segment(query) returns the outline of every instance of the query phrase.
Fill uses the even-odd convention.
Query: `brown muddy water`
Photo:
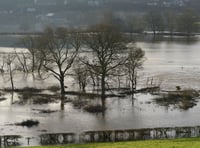
[[[200,125],[200,102],[197,102],[197,105],[188,110],[181,110],[171,106],[165,107],[157,105],[153,100],[157,96],[149,93],[140,93],[135,95],[134,105],[132,98],[128,96],[124,98],[107,98],[106,103],[107,109],[104,115],[100,114],[93,114],[85,112],[82,108],[77,108],[70,102],[65,102],[65,111],[60,111],[60,104],[59,99],[46,104],[33,104],[29,102],[23,103],[12,103],[20,100],[20,93],[14,93],[13,101],[10,93],[4,93],[3,96],[8,99],[0,101],[0,135],[20,135],[24,137],[20,140],[20,145],[27,145],[27,138],[31,138],[29,142],[30,145],[39,145],[40,143],[39,135],[47,133],[70,133],[70,132],[79,134],[85,131],[115,130],[149,128],[161,127],[196,126]],[[193,89],[200,90],[200,48],[200,40],[192,42],[166,41],[150,42],[137,42],[136,44],[146,51],[146,60],[144,65],[144,69],[139,72],[139,87],[145,87],[146,85],[147,79],[153,79],[156,85],[160,85],[162,90],[175,90],[177,85],[184,89]],[[29,87],[46,88],[53,85],[58,85],[57,81],[51,77],[45,80],[33,80],[31,76],[25,77],[20,74],[16,74],[15,79],[15,86],[23,88],[27,86]],[[30,128],[12,125],[14,124],[28,119],[38,120],[40,122],[38,126],[32,127]],[[7,76],[0,76],[0,80],[1,88],[11,87],[10,86]],[[73,83],[76,83],[70,78],[66,80],[67,90],[77,90],[77,86]],[[56,111],[51,113],[42,113],[38,111],[43,109],[50,109]],[[13,49],[1,47],[0,50],[5,51],[9,51]],[[94,99],[92,103],[98,103],[99,99]],[[52,94],[48,91],[44,91],[45,94]],[[69,99],[74,99],[74,96],[68,96]]]

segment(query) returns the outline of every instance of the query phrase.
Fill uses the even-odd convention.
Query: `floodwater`
[[[80,133],[89,130],[100,130],[123,129],[130,129],[154,127],[194,126],[200,125],[199,115],[200,111],[200,102],[198,102],[196,106],[186,111],[180,110],[170,106],[168,107],[160,106],[151,101],[156,97],[150,94],[137,94],[136,93],[134,103],[131,97],[127,96],[126,98],[107,98],[106,103],[107,109],[104,115],[100,114],[94,114],[88,113],[80,109],[74,107],[71,102],[65,103],[65,111],[60,111],[60,103],[59,101],[52,103],[42,105],[24,104],[11,104],[11,94],[7,93],[6,96],[8,99],[0,102],[0,135],[21,135],[24,137],[34,137],[30,142],[30,145],[38,145],[39,143],[38,135],[46,133],[62,133],[67,132]],[[144,69],[139,72],[139,85],[145,88],[147,79],[153,79],[155,84],[160,84],[162,90],[175,90],[177,85],[183,88],[191,88],[199,90],[200,88],[200,57],[200,40],[193,42],[165,41],[153,42],[137,42],[136,44],[146,51],[146,60],[144,65]],[[27,80],[19,76],[15,81],[15,85],[20,87],[29,86],[33,86],[41,88],[57,84],[56,80],[33,81],[29,76]],[[32,119],[37,120],[41,123],[36,127],[29,128],[12,125],[10,125],[28,119]],[[47,109],[58,110],[58,111],[50,114],[40,113],[35,109]],[[6,81],[1,78],[2,88],[10,86],[9,81]],[[18,101],[18,94],[15,92],[13,101]],[[26,141],[21,141],[22,145],[27,145]],[[71,87],[69,88],[73,89],[76,87]]]

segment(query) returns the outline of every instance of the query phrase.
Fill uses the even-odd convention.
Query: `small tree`
[[[36,47],[37,49],[35,37],[31,36],[27,36],[22,38],[21,38],[20,42],[29,52],[31,56],[31,72],[33,73],[37,66],[36,65],[37,60],[36,57],[37,51]],[[20,59],[18,56],[18,60],[20,61]],[[20,63],[25,63],[21,61]]]
[[[37,41],[38,41],[38,45],[40,54],[42,59],[44,60],[44,64],[43,65],[45,69],[49,72],[59,81],[61,90],[61,108],[63,111],[64,107],[64,103],[65,87],[65,78],[67,74],[67,72],[71,67],[77,55],[81,45],[80,35],[78,31],[72,30],[74,31],[70,31],[64,28],[58,28],[54,29],[50,28],[47,28],[44,32],[44,34],[39,37]]]
[[[125,61],[120,59],[120,50],[124,49],[125,47],[123,43],[122,37],[121,35],[113,26],[109,25],[98,25],[91,28],[90,29],[85,40],[85,42],[88,48],[92,50],[92,56],[86,63],[95,75],[97,75],[100,77],[101,85],[101,94],[102,106],[105,106],[105,102],[106,94],[105,96],[106,86],[106,79],[108,76],[113,74],[113,72],[111,72]]]
[[[74,79],[78,82],[80,90],[83,90],[81,91],[85,92],[85,88],[86,88],[88,82],[89,74],[88,66],[83,63],[79,57],[74,63],[73,68],[74,75]]]
[[[17,65],[14,64],[15,56],[14,54],[9,54],[6,56],[6,60],[7,70],[9,74],[9,78],[11,83],[11,90],[14,91],[15,90],[14,85],[13,77],[14,73],[15,69],[16,71],[15,66]]]
[[[20,52],[20,53],[15,50],[15,55],[18,62],[19,62],[18,66],[19,68],[17,69],[19,69],[25,73],[28,73],[29,71],[28,61],[30,58],[31,57],[27,54],[23,52]]]
[[[134,46],[135,47],[130,47],[129,50],[128,57],[126,62],[125,65],[127,72],[130,84],[130,86],[132,94],[135,92],[137,84],[137,73],[140,68],[141,70],[144,61],[144,57],[145,53],[142,49]]]

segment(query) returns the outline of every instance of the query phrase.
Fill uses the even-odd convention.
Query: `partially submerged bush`
[[[35,88],[31,87],[23,87],[25,88],[14,89],[15,92],[20,92],[33,93],[37,93],[42,91],[42,89]],[[5,88],[4,91],[10,92],[14,91],[10,88]]]
[[[48,114],[53,113],[59,111],[57,110],[44,109],[33,109],[31,110],[38,111],[40,112],[38,113],[43,113]]]
[[[66,91],[66,94],[70,95],[79,96],[79,97],[89,99],[93,99],[97,97],[101,97],[100,96],[99,94],[91,93],[82,92],[70,91]]]
[[[199,93],[197,91],[193,90],[182,90],[184,91],[173,92],[167,93],[169,94],[164,94],[162,97],[158,98],[155,99],[155,102],[161,105],[167,106],[171,105],[175,105],[179,107],[180,109],[184,109],[185,110],[191,108],[196,105],[196,100],[198,96],[199,98]]]
[[[1,96],[0,101],[3,101],[7,99],[8,98],[2,97]]]
[[[99,105],[89,105],[85,107],[84,110],[91,113],[101,113],[105,111],[106,109],[106,107]]]
[[[24,104],[30,102],[28,103],[37,104],[46,104],[54,102],[56,102],[57,97],[56,95],[42,94],[36,94],[26,93],[22,93],[20,97],[19,95],[20,101],[17,102],[20,104]]]
[[[183,102],[179,102],[181,103],[177,106],[181,109],[186,110],[193,107],[194,106],[196,106],[196,103],[195,102],[187,101],[181,101]]]
[[[55,85],[53,86],[51,86],[47,88],[49,90],[53,92],[56,92],[60,90],[60,87]]]
[[[181,87],[180,86],[176,86],[176,90],[179,91],[181,90]]]
[[[74,107],[79,109],[85,106],[86,104],[87,106],[88,101],[84,100],[74,100],[72,103]]]
[[[39,97],[35,97],[32,99],[32,103],[35,104],[47,104],[53,102],[55,102],[55,100],[53,100],[53,99],[49,97],[50,98],[45,97],[37,96]]]
[[[19,123],[14,124],[17,126],[25,126],[29,128],[33,127],[34,126],[38,126],[39,122],[38,120],[25,120],[27,121],[23,121]]]

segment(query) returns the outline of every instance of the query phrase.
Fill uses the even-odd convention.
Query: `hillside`
[[[176,10],[176,12],[182,12],[184,9],[191,8],[199,12],[200,4],[200,0],[122,0],[60,0],[0,0],[0,19],[1,17],[0,26],[0,32],[4,32],[33,31],[38,31],[42,30],[46,26],[54,26],[83,27],[100,22],[104,19],[105,16],[114,15],[123,20],[128,17],[136,15],[140,15],[152,10],[165,11],[169,11]]]

